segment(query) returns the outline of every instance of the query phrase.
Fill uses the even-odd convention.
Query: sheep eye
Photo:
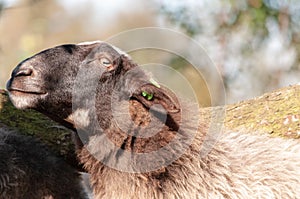
[[[141,95],[146,99],[149,101],[153,99],[153,94],[151,93],[145,92],[147,91],[142,91]]]
[[[110,67],[111,65],[111,61],[109,59],[105,58],[101,58],[100,61],[100,62],[103,66]]]

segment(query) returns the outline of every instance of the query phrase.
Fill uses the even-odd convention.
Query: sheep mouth
[[[9,93],[15,95],[20,95],[24,94],[29,95],[43,95],[47,94],[47,92],[41,91],[30,91],[19,89],[14,88],[10,88],[9,90],[8,88]]]

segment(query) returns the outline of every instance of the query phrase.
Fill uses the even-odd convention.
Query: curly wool
[[[89,151],[84,148],[79,155],[80,160],[91,174],[91,182],[94,188],[95,199],[106,198],[182,198],[203,198],[212,199],[217,198],[248,199],[258,198],[267,199],[300,198],[300,145],[298,141],[294,140],[287,140],[279,138],[273,138],[262,135],[254,135],[238,133],[224,133],[218,142],[205,157],[200,157],[200,151],[202,135],[199,133],[190,147],[181,157],[170,165],[155,172],[143,173],[128,173],[115,170],[104,165],[92,156]]]

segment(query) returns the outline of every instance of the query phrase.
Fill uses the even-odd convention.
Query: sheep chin
[[[35,94],[30,94],[14,92],[12,91],[13,92],[9,92],[9,97],[11,101],[16,108],[21,109],[34,108],[37,103],[39,99],[44,97],[48,94],[39,95]]]

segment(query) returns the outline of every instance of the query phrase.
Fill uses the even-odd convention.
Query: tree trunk
[[[218,120],[222,125],[224,121],[224,126],[226,130],[239,131],[244,131],[267,133],[277,136],[281,136],[289,138],[300,138],[300,85],[296,85],[280,89],[276,91],[264,94],[265,95],[259,97],[223,107],[211,107],[201,109],[201,119],[211,121],[211,119],[218,116],[225,109],[225,114],[222,120]],[[0,89],[0,128],[8,128],[16,130],[20,133],[37,137],[44,143],[50,147],[56,154],[64,157],[68,163],[75,167],[80,168],[77,163],[72,140],[72,132],[61,125],[56,123],[45,116],[33,110],[18,110],[13,107],[8,98],[6,91]]]
[[[6,128],[11,129],[23,134],[33,136],[39,138],[42,142],[48,146],[59,156],[63,156],[66,161],[71,165],[79,169],[82,168],[78,165],[74,151],[74,145],[72,141],[72,132],[61,125],[51,120],[47,117],[40,113],[33,110],[19,110],[14,107],[8,99],[8,95],[6,91],[0,89],[0,128]]]

